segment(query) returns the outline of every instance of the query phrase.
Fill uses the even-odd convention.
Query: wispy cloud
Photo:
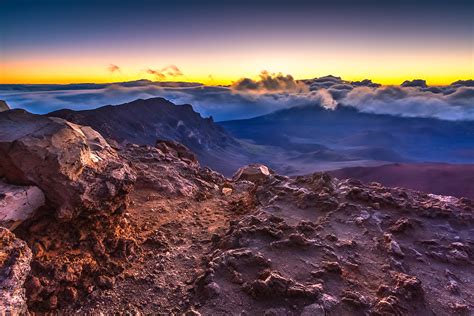
[[[153,69],[149,68],[145,71],[148,73],[154,76],[156,80],[161,81],[166,79],[169,77],[174,78],[183,76],[183,74],[181,70],[175,65],[169,65],[161,69]]]
[[[113,64],[109,64],[109,66],[107,68],[109,72],[113,73],[117,72],[121,72],[121,68],[117,65]]]

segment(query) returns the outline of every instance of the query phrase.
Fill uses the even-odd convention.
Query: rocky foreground
[[[387,188],[377,183],[363,184],[355,180],[339,180],[323,173],[297,177],[283,177],[261,164],[241,168],[231,180],[199,164],[194,154],[181,144],[170,141],[160,141],[154,146],[128,144],[114,147],[92,128],[71,123],[63,119],[39,116],[20,110],[0,112],[0,227],[0,314],[17,314],[36,313],[88,314],[128,312],[132,314],[246,315],[471,315],[474,311],[474,203],[469,199],[432,195],[400,188]]]

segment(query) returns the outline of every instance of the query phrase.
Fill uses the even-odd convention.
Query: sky
[[[448,84],[459,79],[474,78],[474,45],[473,26],[474,6],[471,1],[460,0],[440,1],[372,0],[350,1],[345,0],[323,1],[246,1],[187,1],[181,0],[167,1],[135,0],[131,1],[89,0],[52,1],[0,0],[0,83],[47,83],[112,82],[145,79],[164,81],[195,81],[212,85],[229,84],[243,77],[257,78],[263,69],[270,72],[289,74],[298,79],[312,78],[330,74],[340,76],[347,80],[361,80],[367,78],[383,84],[399,84],[407,79],[424,78],[432,85]]]

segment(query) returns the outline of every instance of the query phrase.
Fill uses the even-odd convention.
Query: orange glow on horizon
[[[252,53],[219,52],[209,56],[203,54],[191,56],[187,55],[163,56],[159,58],[150,54],[137,55],[132,52],[115,60],[104,54],[92,54],[86,57],[61,53],[60,56],[41,55],[32,57],[24,56],[0,59],[0,83],[9,84],[56,84],[79,83],[105,83],[137,80],[198,82],[211,85],[227,85],[243,77],[257,78],[259,73],[263,70],[276,73],[290,74],[296,79],[309,79],[331,74],[350,81],[366,79],[385,85],[398,85],[405,80],[424,79],[431,85],[445,85],[461,79],[472,79],[474,75],[474,63],[471,50],[455,51],[422,52],[407,54],[395,50],[389,53],[369,54],[365,51],[352,50],[350,58],[345,52],[323,51],[314,52],[309,49],[300,51],[260,51],[256,50]],[[174,63],[181,69],[184,75],[160,80],[147,73],[147,69],[159,69]],[[118,65],[121,69],[112,73],[108,69],[111,58],[114,65]]]

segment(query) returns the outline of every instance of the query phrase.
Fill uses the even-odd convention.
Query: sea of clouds
[[[399,86],[382,86],[369,80],[355,81],[350,82],[334,76],[328,76],[306,80],[295,80],[291,75],[273,74],[263,71],[258,79],[243,78],[228,86],[207,86],[199,84],[154,82],[146,80],[125,83],[72,85],[0,85],[0,99],[4,99],[12,108],[23,108],[34,113],[45,113],[64,108],[76,110],[90,109],[111,104],[121,104],[140,98],[164,97],[177,104],[192,104],[195,110],[205,116],[213,116],[216,121],[248,118],[295,106],[310,105],[319,105],[329,110],[335,110],[339,107],[346,106],[353,107],[364,113],[385,114],[407,117],[416,117],[435,118],[445,120],[474,120],[474,80],[458,81],[446,86],[428,86],[424,80],[406,81]]]

